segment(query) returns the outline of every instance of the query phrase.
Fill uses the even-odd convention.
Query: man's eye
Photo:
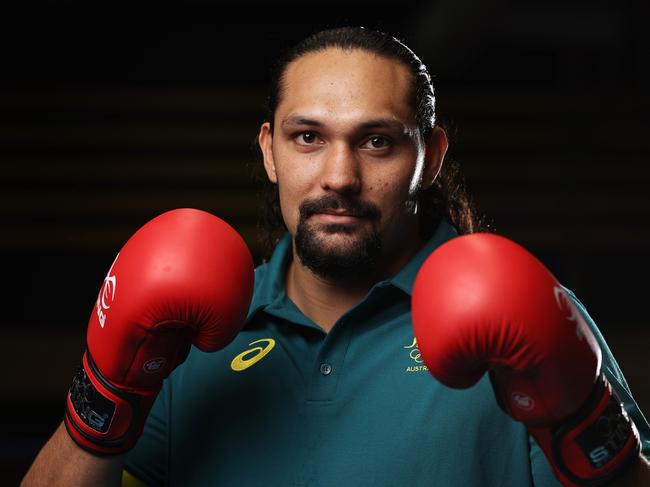
[[[313,132],[301,132],[301,133],[297,135],[296,140],[299,144],[304,145],[310,145],[314,144],[317,140],[317,135]]]
[[[382,149],[386,148],[390,146],[390,141],[386,137],[380,136],[373,136],[368,139],[364,145],[372,149]]]

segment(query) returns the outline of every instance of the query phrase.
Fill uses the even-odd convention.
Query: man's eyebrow
[[[298,115],[294,115],[288,117],[281,122],[282,127],[301,125],[306,125],[320,127],[323,125],[320,121],[302,116]]]
[[[364,129],[385,128],[395,130],[406,133],[408,131],[413,130],[400,121],[398,120],[386,118],[378,118],[366,121],[360,124],[360,127]]]
[[[380,128],[391,130],[396,133],[410,137],[408,138],[416,137],[418,132],[418,127],[413,125],[407,124],[397,119],[389,118],[379,118],[366,121],[361,124],[361,128],[364,130],[370,130]]]
[[[409,135],[414,131],[415,127],[408,126],[398,120],[390,118],[375,118],[360,123],[359,128],[363,130],[367,130],[381,128],[391,129]],[[324,124],[318,120],[299,115],[292,115],[283,120],[281,124],[283,127],[298,126],[305,126],[303,125],[318,127],[322,127]]]

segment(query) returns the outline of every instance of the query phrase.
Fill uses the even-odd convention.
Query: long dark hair
[[[267,101],[267,118],[272,130],[275,112],[283,94],[283,77],[288,65],[306,54],[332,48],[361,50],[398,61],[408,67],[413,76],[411,95],[411,104],[423,141],[428,136],[436,125],[435,98],[431,77],[426,67],[411,49],[394,37],[382,32],[361,27],[344,27],[320,31],[306,38],[285,52],[272,67],[270,89]],[[420,232],[424,239],[430,238],[441,219],[446,219],[462,234],[484,230],[484,225],[467,193],[458,162],[446,161],[433,185],[419,194],[418,205]],[[262,241],[269,252],[286,229],[281,212],[277,185],[270,182],[265,176],[260,174],[263,206],[260,221]]]

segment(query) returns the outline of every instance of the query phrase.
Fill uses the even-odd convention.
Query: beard
[[[308,200],[302,203],[299,208],[300,216],[295,237],[296,252],[303,265],[322,278],[335,281],[340,281],[369,274],[376,268],[382,248],[380,234],[377,224],[382,213],[374,204],[344,197],[335,194],[316,200]],[[372,225],[361,228],[356,224],[341,224],[337,223],[321,224],[308,220],[312,215],[329,210],[340,210],[343,209],[349,215],[369,220]]]

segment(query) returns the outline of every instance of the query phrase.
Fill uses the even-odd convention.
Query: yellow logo
[[[424,363],[419,350],[417,347],[417,340],[418,339],[414,338],[411,344],[402,348],[409,349],[409,356],[414,362],[418,364]],[[426,371],[429,369],[424,365],[407,366],[405,370],[407,372],[417,372]]]
[[[268,338],[263,338],[249,343],[250,346],[260,343],[265,343],[265,347],[259,346],[246,350],[235,357],[231,363],[231,368],[233,371],[240,372],[250,367],[259,361],[273,349],[276,343],[274,339]]]

